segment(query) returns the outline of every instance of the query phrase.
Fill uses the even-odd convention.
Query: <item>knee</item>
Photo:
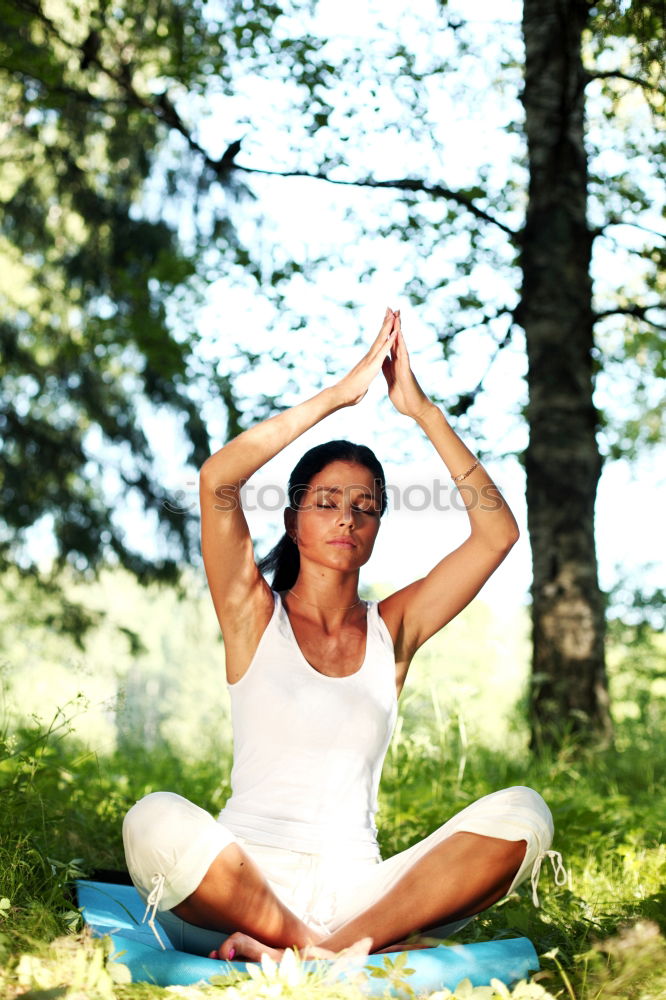
[[[180,797],[171,792],[155,792],[147,795],[135,803],[123,818],[122,835],[127,864],[131,875],[140,864],[141,859],[149,848],[155,849],[174,828],[173,820],[177,815]]]
[[[128,870],[134,883],[140,891],[147,892],[153,872],[166,872],[175,866],[203,817],[213,823],[212,817],[180,795],[170,792],[159,791],[148,794],[133,805],[123,819],[122,836]]]
[[[160,791],[147,794],[132,806],[124,817],[122,829],[123,839],[126,849],[128,842],[135,842],[151,836],[159,827],[168,824],[173,812],[178,810],[182,797],[173,792]]]
[[[550,816],[550,811],[542,796],[534,789],[528,786],[519,786],[511,786],[505,791],[511,794],[519,806],[535,812],[541,814]]]
[[[159,909],[170,909],[195,890],[216,855],[235,839],[233,835],[206,811],[178,794],[169,792],[154,792],[139,800],[128,812],[123,823],[123,839],[128,870],[134,884],[144,898],[150,895],[155,876],[160,876],[165,883]]]
[[[517,821],[523,823],[538,836],[539,848],[544,851],[550,848],[554,834],[554,826],[551,811],[541,795],[531,787],[525,786],[511,786],[498,794],[506,800],[507,813]]]
[[[521,806],[532,819],[533,824],[537,827],[539,834],[540,847],[542,851],[548,850],[552,843],[554,835],[554,825],[551,811],[542,796],[532,788],[525,786],[519,786]]]

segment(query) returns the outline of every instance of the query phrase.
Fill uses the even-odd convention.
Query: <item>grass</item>
[[[446,817],[487,792],[513,784],[528,784],[542,792],[554,812],[557,844],[571,873],[570,885],[556,889],[544,866],[539,893],[543,906],[535,910],[526,887],[471,923],[459,936],[465,942],[500,936],[528,935],[542,957],[542,973],[510,994],[517,999],[561,997],[571,1000],[657,1000],[666,996],[666,799],[659,769],[666,758],[666,727],[658,714],[619,724],[616,745],[602,753],[569,745],[556,754],[535,758],[524,752],[517,737],[512,751],[498,752],[468,741],[459,725],[423,721],[422,705],[415,702],[391,747],[385,768],[381,802],[382,847],[385,857],[427,834]],[[315,996],[323,1000],[360,996],[356,986],[306,980],[298,968],[258,970],[255,979],[199,990],[184,988],[169,991],[126,983],[124,968],[108,963],[108,946],[86,935],[70,893],[71,880],[96,868],[124,868],[119,829],[124,812],[140,795],[157,788],[179,789],[214,812],[229,791],[219,776],[228,774],[228,761],[201,760],[184,764],[180,755],[165,744],[150,755],[125,747],[123,751],[96,756],[70,731],[65,708],[48,727],[29,724],[4,737],[0,769],[0,996],[30,1000],[174,997],[193,998],[212,993],[234,1000],[281,996]],[[457,995],[483,1000],[507,995],[506,988],[466,989],[464,983]],[[400,970],[389,970],[388,975],[400,980]]]
[[[530,756],[518,706],[513,729],[498,718],[502,683],[518,691],[521,679],[506,672],[521,651],[510,641],[488,688],[488,663],[465,660],[471,650],[496,647],[477,606],[428,648],[401,703],[401,720],[386,760],[381,791],[379,824],[384,857],[397,852],[437,827],[444,819],[486,793],[513,784],[528,784],[541,792],[554,813],[557,848],[572,876],[569,884],[557,889],[545,864],[538,893],[543,905],[535,910],[527,886],[468,925],[457,938],[463,943],[503,936],[528,935],[541,957],[542,972],[511,990],[512,1000],[663,1000],[666,996],[666,802],[663,773],[666,756],[666,684],[662,676],[666,640],[656,633],[648,638],[626,629],[614,637],[609,654],[617,725],[615,746],[602,750],[565,744],[557,754]],[[111,678],[102,676],[103,664],[121,662],[120,651],[105,632],[86,651],[87,662],[77,670],[64,646],[55,646],[42,666],[52,688],[73,698],[46,723],[17,721],[15,706],[25,705],[34,680],[28,669],[49,648],[47,637],[3,630],[13,692],[4,733],[0,732],[0,997],[10,1000],[199,1000],[210,994],[230,1000],[261,1000],[282,996],[300,1000],[359,1000],[358,985],[306,977],[296,961],[286,967],[255,969],[255,976],[207,987],[164,990],[141,984],[128,985],[125,967],[109,961],[108,943],[92,939],[82,927],[70,885],[81,872],[124,868],[120,831],[123,813],[141,795],[161,787],[181,792],[216,814],[229,793],[228,718],[217,680],[199,668],[206,663],[219,670],[219,640],[207,639],[197,617],[185,620],[183,609],[146,606],[133,594],[139,620],[156,624],[142,633],[150,652],[121,667],[120,679],[130,696],[124,709]],[[183,752],[183,735],[168,722],[167,691],[197,734],[198,754]],[[87,680],[99,680],[107,702],[91,711],[76,694]],[[482,989],[463,984],[455,995],[481,1000],[508,996],[502,984]],[[140,742],[131,742],[141,725],[125,710],[142,705],[166,710],[165,720],[146,716]],[[123,723],[119,749],[110,749],[108,704]],[[442,663],[447,663],[447,712],[438,704]],[[400,967],[387,967],[387,978],[406,987]],[[182,635],[200,637],[194,649],[177,645]],[[48,704],[53,692],[39,688],[39,704]],[[438,991],[430,1000],[444,1000],[448,991]],[[90,751],[91,733],[96,745],[109,749]],[[469,629],[483,639],[470,644]],[[220,743],[203,743],[208,732]],[[154,685],[166,675],[165,690]],[[125,583],[112,594],[126,595]]]

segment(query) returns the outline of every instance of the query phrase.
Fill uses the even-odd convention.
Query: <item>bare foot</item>
[[[235,932],[226,939],[218,949],[209,953],[210,958],[222,960],[237,960],[260,961],[264,953],[277,962],[281,959],[285,949],[271,947],[248,935],[241,932]]]
[[[251,961],[261,961],[262,955],[267,955],[278,963],[284,954],[285,949],[271,947],[248,935],[241,932],[235,932],[224,941],[220,948],[209,953],[210,958],[230,961],[240,959]],[[363,938],[340,953],[315,945],[309,945],[297,950],[302,959],[336,959],[343,953],[346,957],[361,958],[367,957],[372,944],[372,938]]]

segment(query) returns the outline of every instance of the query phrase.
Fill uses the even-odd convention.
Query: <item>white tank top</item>
[[[394,649],[390,634],[378,611],[377,602],[367,602],[367,636],[365,658],[357,673],[344,677],[330,677],[319,672],[304,659],[279,593],[274,592],[274,610],[246,673],[235,684],[229,684],[234,744],[234,760],[231,777],[232,794],[217,818],[234,833],[254,842],[315,854],[344,851],[358,858],[379,858],[374,818],[381,770],[397,716]]]

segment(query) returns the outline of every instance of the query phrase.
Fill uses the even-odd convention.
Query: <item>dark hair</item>
[[[387,496],[385,475],[382,466],[372,450],[367,446],[343,440],[334,440],[313,447],[304,454],[292,471],[288,486],[289,507],[298,511],[303,488],[309,484],[315,475],[332,462],[339,461],[353,462],[362,465],[372,473],[379,491],[380,505],[380,517],[385,513],[387,506]],[[300,558],[297,546],[285,532],[273,549],[258,562],[258,569],[262,574],[273,572],[272,588],[279,591],[286,590],[293,586],[297,579],[300,567]]]

